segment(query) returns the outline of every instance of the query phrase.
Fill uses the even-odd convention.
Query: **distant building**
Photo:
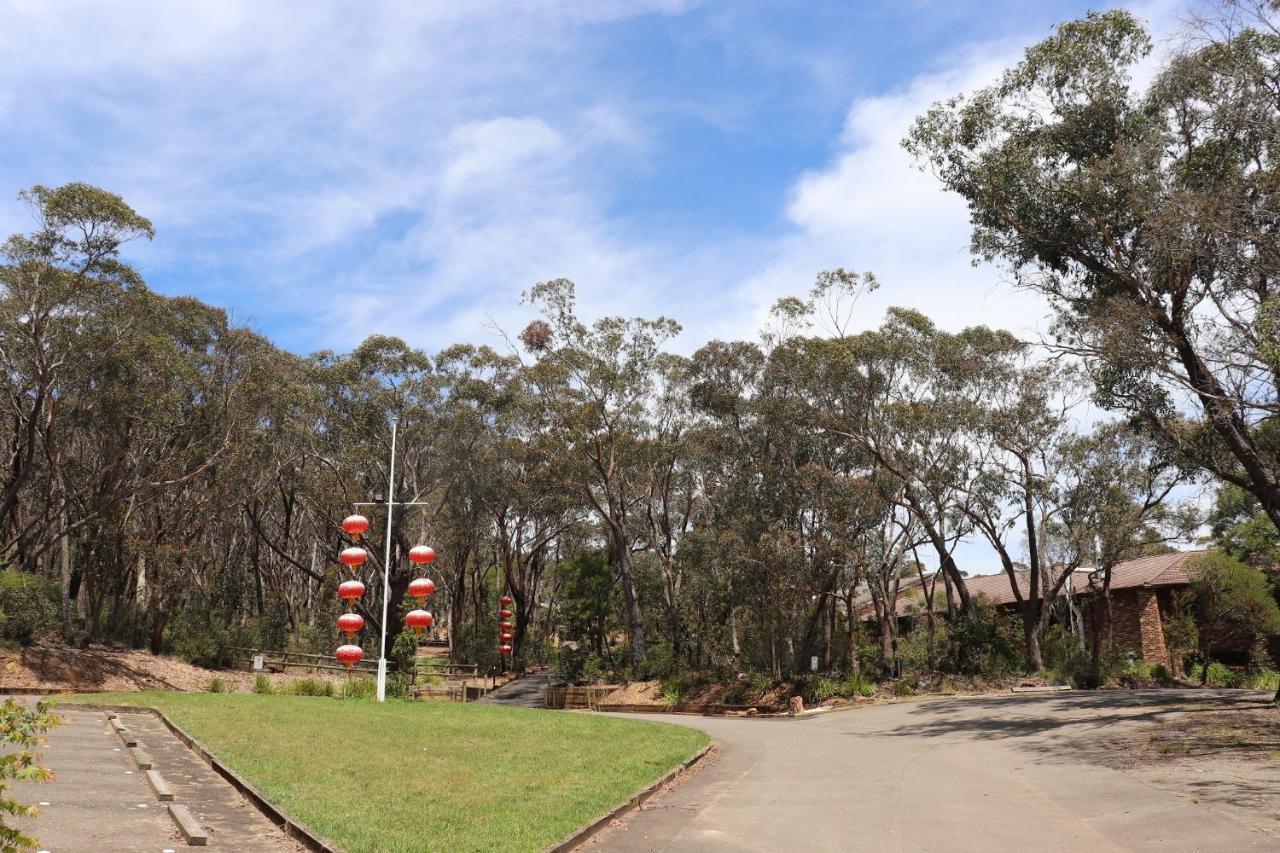
[[[1187,589],[1192,579],[1188,563],[1193,558],[1208,552],[1200,550],[1156,555],[1123,562],[1113,567],[1110,588],[1112,630],[1110,634],[1119,650],[1132,653],[1144,660],[1164,664],[1177,673],[1182,662],[1172,660],[1165,639],[1163,619],[1172,612],[1176,592]],[[1094,618],[1106,619],[1105,609],[1101,607],[1102,573],[1091,568],[1074,570],[1057,599],[1069,603],[1077,627],[1086,639],[1092,636]],[[1018,613],[1018,605],[1007,573],[966,577],[965,584],[970,595],[983,597],[1004,612]],[[904,579],[896,601],[900,632],[908,631],[925,612],[920,578]],[[865,592],[854,602],[859,621],[875,623],[875,611],[869,594]],[[934,599],[934,613],[946,616],[941,578]],[[1029,594],[1028,571],[1017,571],[1016,576],[1019,590],[1025,598]],[[1230,647],[1219,650],[1228,655],[1242,654],[1248,649],[1246,644],[1241,648]],[[925,580],[932,584],[934,575],[928,575]]]

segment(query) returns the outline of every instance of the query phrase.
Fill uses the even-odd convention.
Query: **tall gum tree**
[[[1134,71],[1151,53],[1151,37],[1125,10],[1093,14],[1060,26],[990,87],[940,103],[919,119],[903,144],[968,203],[975,257],[1008,265],[1019,285],[1045,295],[1056,313],[1055,346],[1082,357],[1096,385],[1096,399],[1102,406],[1125,412],[1170,452],[1253,494],[1273,524],[1280,528],[1280,460],[1275,439],[1280,371],[1280,319],[1277,142],[1280,136],[1280,42],[1275,3],[1224,2],[1217,15],[1170,55],[1144,89],[1134,83]]]
[[[603,317],[588,326],[576,316],[574,284],[564,278],[537,284],[527,295],[527,301],[539,307],[545,319],[530,324],[521,335],[522,342],[538,359],[529,372],[543,419],[541,425],[549,439],[547,463],[553,453],[566,471],[563,482],[593,508],[602,526],[612,566],[621,581],[633,675],[641,676],[646,655],[646,626],[635,578],[633,551],[642,533],[639,516],[644,498],[643,443],[653,430],[648,406],[656,380],[661,346],[681,331],[679,325],[670,319]]]

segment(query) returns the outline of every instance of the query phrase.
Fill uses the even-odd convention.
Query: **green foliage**
[[[284,651],[287,646],[289,622],[287,609],[284,601],[273,601],[266,609],[259,627],[259,648],[270,651]]]
[[[57,605],[59,594],[57,585],[37,575],[13,571],[0,571],[0,638],[27,645],[56,626],[58,614]]]
[[[1042,644],[1042,656],[1048,678],[1055,684],[1068,684],[1078,688],[1085,688],[1091,680],[1092,661],[1090,653],[1083,647],[1077,637],[1060,625],[1053,625],[1048,630]]]
[[[1200,648],[1206,658],[1214,643],[1228,636],[1239,634],[1268,636],[1280,633],[1280,610],[1262,573],[1221,552],[1210,552],[1189,562],[1192,579],[1190,587],[1198,617]]]
[[[6,699],[0,707],[0,743],[5,747],[0,754],[0,814],[16,817],[27,817],[35,814],[37,809],[15,800],[8,790],[12,781],[49,781],[53,776],[48,770],[38,765],[34,750],[40,743],[41,736],[61,722],[52,712],[54,706],[42,700],[30,708],[19,705],[12,699]],[[11,826],[0,815],[0,849],[7,850],[31,849],[37,846],[37,842]]]
[[[234,648],[254,647],[258,637],[257,632],[251,628],[229,623],[210,608],[209,603],[202,595],[192,595],[170,626],[170,644],[173,652],[191,664],[208,668],[225,668],[231,666]]]
[[[235,692],[235,683],[225,678],[218,677],[214,677],[207,682],[206,691],[212,693],[226,693]]]
[[[285,683],[278,692],[285,694],[297,696],[332,697],[335,693],[333,683],[326,679],[309,677],[296,679]]]
[[[663,679],[661,683],[661,701],[666,707],[671,708],[683,703],[693,685],[692,681],[688,676],[677,674]]]
[[[658,640],[648,645],[644,669],[644,678],[664,678],[677,671],[677,663],[674,652],[670,644],[664,640]]]
[[[255,694],[269,695],[275,692],[274,685],[269,677],[262,673],[255,674],[252,690]]]
[[[1164,617],[1162,621],[1166,644],[1172,660],[1179,661],[1199,647],[1199,629],[1194,614],[1194,596],[1189,590],[1174,595],[1173,608]]]
[[[945,672],[969,675],[998,675],[1015,673],[1022,668],[1022,656],[1020,652],[1020,630],[1012,619],[1006,618],[988,606],[976,619],[960,613],[950,629],[941,659],[941,669]]]
[[[873,697],[878,691],[874,682],[859,675],[850,675],[845,677],[820,675],[804,681],[801,688],[801,694],[807,704],[816,705],[837,697],[849,699]]]
[[[353,677],[345,681],[341,687],[341,697],[347,699],[373,699],[376,695],[376,682],[375,678],[359,677]]]
[[[398,634],[392,644],[388,657],[396,672],[408,674],[413,672],[417,656],[418,642],[416,635],[411,630],[405,630]]]

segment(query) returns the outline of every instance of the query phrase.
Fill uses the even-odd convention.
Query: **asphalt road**
[[[1110,737],[1149,725],[1188,697],[1181,690],[941,699],[861,708],[798,720],[663,716],[664,720],[705,730],[722,745],[718,757],[685,782],[588,844],[605,851],[1020,851],[1219,851],[1280,850],[1275,799],[1268,813],[1240,811],[1094,763]],[[1237,691],[1221,695],[1221,702],[1258,702],[1259,697]],[[1218,780],[1197,775],[1195,783],[1216,789]],[[1193,693],[1197,703],[1210,697],[1202,691]]]

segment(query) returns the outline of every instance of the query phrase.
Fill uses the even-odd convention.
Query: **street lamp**
[[[388,613],[390,590],[389,582],[394,512],[395,506],[422,506],[426,502],[400,501],[395,500],[395,472],[398,417],[394,415],[390,418],[391,430],[389,473],[385,501],[380,494],[374,501],[353,503],[357,507],[385,505],[387,510],[383,568],[383,593],[376,695],[377,701],[384,702],[386,694],[387,661],[386,656]],[[361,515],[353,515],[343,520],[343,529],[357,542],[369,528],[369,521]],[[362,547],[353,546],[342,551],[339,560],[355,572],[368,556]],[[349,669],[364,655],[358,646],[347,645],[341,648],[339,658]],[[436,554],[427,546],[417,546],[410,551],[410,560],[416,563],[429,563]],[[342,588],[347,587],[349,593],[354,591],[347,582],[340,586],[339,594],[350,602],[364,592],[362,583],[358,595],[343,595]],[[430,614],[423,611],[426,617],[425,625],[420,617],[415,617],[416,624],[411,624],[415,629],[430,626],[432,619]],[[358,656],[352,649],[359,651]]]

